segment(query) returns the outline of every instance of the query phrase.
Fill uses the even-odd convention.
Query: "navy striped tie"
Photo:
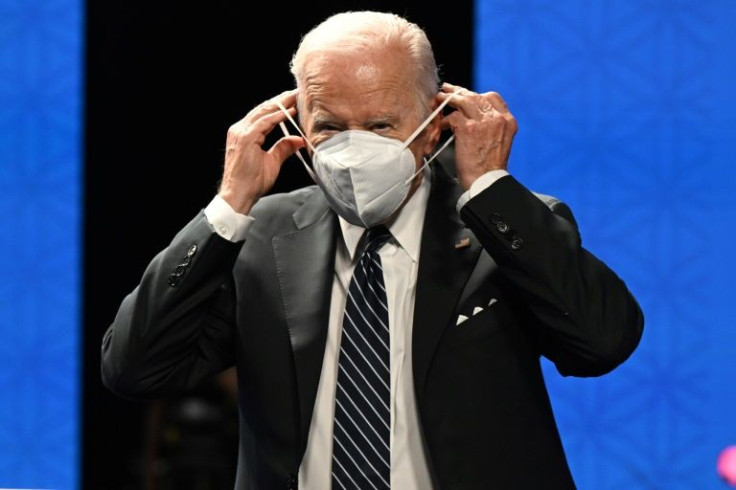
[[[390,234],[384,226],[367,229],[365,250],[355,268],[348,292],[339,353],[335,408],[332,469],[333,489],[389,489],[390,483],[390,343],[387,301],[381,262],[378,250],[390,238]]]

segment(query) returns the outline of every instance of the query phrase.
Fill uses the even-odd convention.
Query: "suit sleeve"
[[[101,371],[103,383],[116,394],[131,398],[150,398],[180,393],[194,387],[204,379],[225,369],[234,363],[233,296],[232,269],[243,242],[229,242],[212,231],[203,213],[200,214],[181,230],[167,248],[160,252],[147,267],[140,283],[122,302],[113,322],[103,337]]]
[[[584,248],[573,216],[569,208],[561,202],[548,206],[511,176],[506,176],[472,199],[461,210],[461,216],[497,263],[501,272],[520,292],[537,322],[536,328],[541,354],[553,361],[561,375],[596,376],[609,372],[627,359],[639,344],[643,328],[643,314],[637,302],[623,281],[604,263]]]

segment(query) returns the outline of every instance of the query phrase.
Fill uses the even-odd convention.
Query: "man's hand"
[[[303,139],[299,136],[287,136],[280,138],[268,151],[262,148],[267,136],[278,124],[287,118],[277,105],[275,100],[279,100],[293,117],[296,113],[295,109],[297,90],[289,90],[255,107],[241,120],[231,126],[227,134],[223,176],[218,193],[237,213],[248,214],[258,199],[267,193],[273,186],[283,163],[287,158],[304,145]]]
[[[455,137],[456,170],[459,182],[463,189],[467,190],[476,179],[488,171],[499,169],[506,169],[513,139],[517,131],[517,123],[499,94],[495,92],[479,94],[455,85],[444,83],[438,98],[441,103],[452,93],[458,91],[448,104],[457,110],[442,118],[442,129],[451,129]]]

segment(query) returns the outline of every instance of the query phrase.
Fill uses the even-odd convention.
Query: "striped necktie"
[[[364,251],[355,268],[348,292],[341,336],[335,406],[332,470],[333,489],[389,489],[390,483],[390,343],[387,301],[381,262],[378,250],[390,237],[389,231],[383,226],[367,229]]]

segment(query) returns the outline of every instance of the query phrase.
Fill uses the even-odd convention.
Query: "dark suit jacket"
[[[550,197],[533,194],[508,175],[469,202],[458,216],[455,206],[462,189],[439,166],[435,166],[421,245],[412,341],[415,393],[429,465],[438,489],[574,489],[540,368],[540,355],[549,358],[563,375],[596,376],[609,372],[627,358],[637,346],[643,329],[643,314],[624,283],[608,267],[582,247],[575,221],[566,205]],[[180,393],[233,364],[237,366],[240,407],[240,450],[237,489],[293,489],[305,449],[325,347],[338,221],[315,186],[263,198],[251,212],[256,219],[245,242],[231,244],[214,233],[200,212],[148,266],[138,287],[125,298],[102,343],[102,378],[107,387],[125,397],[148,398]],[[455,243],[469,236],[470,246],[455,248]],[[456,326],[459,313],[471,318]],[[486,307],[473,317],[474,306]]]

